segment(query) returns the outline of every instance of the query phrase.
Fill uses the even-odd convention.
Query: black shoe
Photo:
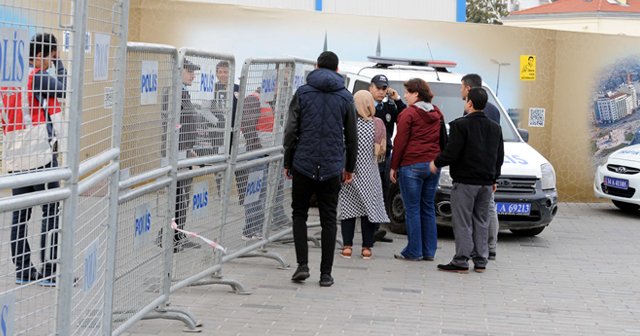
[[[450,272],[463,273],[468,273],[468,267],[464,268],[466,267],[457,266],[453,264],[449,263],[450,264],[441,264],[437,265],[438,270]]]
[[[489,252],[488,260],[495,260],[496,258],[496,252]]]
[[[474,266],[474,271],[478,273],[482,273],[485,272],[486,268],[486,266]]]
[[[309,270],[308,266],[305,264],[298,266],[291,279],[294,282],[302,282],[308,278],[310,277]]]
[[[174,241],[174,248],[173,253],[178,253],[183,251],[187,249],[197,249],[201,248],[201,245],[197,243],[191,241],[186,238],[184,238],[177,241]]]
[[[421,258],[408,258],[401,254],[394,254],[394,258],[396,259],[408,261],[420,261],[423,259]]]
[[[393,239],[389,238],[386,237],[387,232],[384,230],[379,230],[375,232],[374,237],[375,241],[383,242],[387,242],[388,243],[393,242]]]
[[[57,287],[57,283],[56,279],[58,279],[54,276],[48,276],[43,280],[38,283],[40,286],[45,287]],[[73,283],[73,287],[76,287],[78,283],[79,279],[78,277],[74,277]]]
[[[333,285],[334,284],[334,280],[332,276],[329,274],[321,274],[319,282],[319,285],[322,287],[329,287]]]
[[[16,284],[21,285],[39,281],[42,280],[42,276],[37,270],[33,269],[32,270],[20,271],[16,274]]]
[[[422,260],[427,261],[434,261],[434,257],[432,257],[424,256],[422,259]]]
[[[201,245],[197,243],[193,242],[189,240],[183,240],[181,244],[179,245],[184,249],[197,249],[201,248]]]

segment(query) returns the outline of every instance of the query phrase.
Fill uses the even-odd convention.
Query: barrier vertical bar
[[[71,329],[72,290],[74,283],[74,272],[73,268],[76,208],[78,204],[79,160],[80,134],[83,100],[84,52],[84,45],[86,26],[87,0],[76,0],[73,4],[75,34],[73,34],[72,58],[75,62],[72,67],[71,82],[72,91],[70,112],[77,114],[69,120],[68,152],[67,157],[68,166],[72,173],[68,183],[68,187],[71,193],[69,199],[64,203],[63,216],[60,230],[61,234],[59,274],[58,284],[58,306],[56,330],[57,335],[71,335]]]
[[[110,220],[108,226],[107,256],[105,276],[104,311],[102,323],[103,327],[103,334],[108,335],[112,333],[113,300],[114,298],[114,284],[116,260],[117,232],[119,207],[118,205],[119,191],[120,171],[118,168],[111,179],[110,190]],[[122,130],[125,90],[126,70],[124,66],[117,68],[116,85],[114,101],[113,139],[112,148],[120,148],[122,139]],[[129,0],[120,0],[121,11],[120,30],[120,46],[117,59],[122,61],[122,64],[126,64],[127,56],[127,51],[129,8]],[[119,168],[120,164],[120,155],[113,161]]]

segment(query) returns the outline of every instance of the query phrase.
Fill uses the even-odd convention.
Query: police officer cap
[[[185,59],[183,65],[183,69],[190,71],[193,71],[200,70],[200,66],[191,62],[191,61]]]
[[[372,78],[371,83],[375,84],[378,87],[388,87],[389,85],[389,83],[387,78],[385,75],[379,74],[380,75],[376,75]]]

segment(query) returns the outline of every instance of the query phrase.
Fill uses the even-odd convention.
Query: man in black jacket
[[[369,91],[372,95],[374,99],[376,108],[375,117],[380,118],[384,123],[386,130],[386,153],[384,162],[379,163],[379,169],[382,185],[383,195],[385,206],[387,209],[388,198],[390,161],[391,151],[393,147],[391,139],[393,135],[394,130],[399,114],[406,106],[399,95],[397,91],[390,87],[387,77],[381,73],[373,77],[369,87]],[[375,240],[383,242],[392,242],[392,239],[385,237],[387,231],[379,229],[378,223],[375,233]]]
[[[487,92],[482,88],[471,88],[467,96],[465,108],[469,113],[463,117],[450,122],[450,137],[446,149],[431,163],[430,168],[434,174],[440,168],[450,165],[450,173],[453,180],[453,186],[451,194],[452,216],[452,223],[454,232],[456,251],[455,255],[450,263],[438,265],[438,270],[463,273],[468,272],[468,259],[473,258],[475,272],[485,272],[488,256],[488,217],[491,195],[496,189],[496,181],[500,174],[504,153],[502,131],[500,126],[487,118],[483,111],[487,102]]]
[[[488,240],[489,254],[489,260],[495,260],[496,256],[497,244],[499,229],[499,222],[494,197],[494,192],[492,194],[489,206],[489,236]],[[482,87],[482,78],[477,74],[467,74],[461,78],[461,95],[463,100],[466,100],[470,89],[476,87]],[[500,125],[500,113],[497,107],[488,101],[483,111],[488,118]],[[464,111],[464,115],[466,115],[468,111]]]
[[[298,266],[291,280],[300,283],[309,277],[308,258],[307,228],[306,224],[311,196],[316,194],[320,215],[322,248],[320,286],[330,287],[334,282],[331,273],[335,251],[338,194],[342,183],[350,183],[355,166],[357,150],[356,114],[352,95],[344,88],[344,79],[337,73],[339,61],[337,55],[329,51],[324,51],[318,58],[315,70],[308,75],[306,84],[300,87],[292,98],[284,136],[284,170],[286,177],[293,178],[292,193],[292,206],[293,232]]]

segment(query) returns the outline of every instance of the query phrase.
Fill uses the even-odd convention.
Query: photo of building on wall
[[[603,164],[609,154],[620,148],[640,143],[640,112],[638,94],[640,90],[640,55],[620,60],[603,71],[594,94],[591,114],[592,132],[593,167]]]

